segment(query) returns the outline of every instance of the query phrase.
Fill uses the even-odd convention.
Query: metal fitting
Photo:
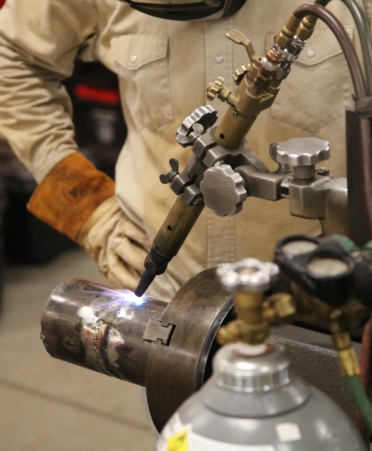
[[[288,21],[287,22],[282,28],[282,29],[276,37],[275,41],[280,47],[285,48],[289,45],[291,44],[292,38],[293,37],[300,22],[300,20],[298,19],[292,14]]]
[[[338,352],[338,360],[340,367],[342,376],[352,376],[360,374],[360,369],[359,362],[354,349],[350,348]]]
[[[249,325],[245,324],[243,320],[238,319],[232,322],[227,325],[220,328],[217,334],[217,340],[220,345],[224,345],[228,343],[237,342],[241,342],[246,343],[252,345],[259,345],[265,342],[269,336],[269,326],[267,323],[254,325]]]
[[[315,16],[306,16],[299,25],[296,31],[296,36],[297,34],[298,38],[304,41],[308,40],[312,35],[314,30],[316,20]]]
[[[330,171],[327,167],[321,166],[323,167],[319,167],[316,171],[317,175],[322,176],[328,176],[330,175]]]
[[[334,347],[338,353],[338,360],[340,367],[342,375],[347,377],[361,374],[360,373],[360,368],[357,356],[351,342],[350,335],[346,332],[340,331],[332,334],[332,340]]]
[[[296,310],[293,297],[287,293],[278,293],[266,298],[263,307],[263,316],[266,321],[272,326],[278,326],[291,323],[293,321],[296,314]]]

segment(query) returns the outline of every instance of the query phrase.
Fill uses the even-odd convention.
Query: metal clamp
[[[160,322],[152,320],[149,320],[148,324],[144,333],[143,338],[145,341],[152,342],[156,342],[158,339],[164,346],[169,346],[172,334],[175,327],[172,323],[165,326]]]

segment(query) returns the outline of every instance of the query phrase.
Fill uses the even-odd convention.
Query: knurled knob
[[[220,265],[217,269],[216,273],[218,278],[224,289],[229,292],[235,292],[244,290],[256,292],[262,292],[268,289],[273,278],[278,275],[279,269],[277,265],[273,263],[265,263],[253,258],[247,258],[237,262]]]
[[[280,164],[286,164],[293,167],[304,166],[314,166],[320,162],[330,158],[330,143],[327,141],[312,137],[306,138],[294,138],[284,142],[271,144],[270,149],[270,155],[272,159]]]
[[[218,77],[217,79],[209,84],[207,90],[207,98],[210,100],[214,100],[215,98],[221,90],[225,80],[221,77]]]
[[[196,139],[206,130],[213,126],[217,119],[217,111],[209,105],[199,107],[193,111],[190,115],[186,117],[181,125],[177,130],[176,135],[176,140],[183,148],[193,145]]]
[[[213,210],[216,215],[222,217],[229,215],[233,215],[241,211],[243,202],[247,199],[247,192],[244,186],[243,178],[228,165],[226,164],[219,165],[208,169],[204,172],[203,180],[200,184],[200,189],[203,195],[203,199],[206,206],[212,210]]]
[[[249,70],[249,65],[244,65],[235,70],[235,71],[233,75],[233,79],[235,84],[239,86],[240,82],[244,76]]]

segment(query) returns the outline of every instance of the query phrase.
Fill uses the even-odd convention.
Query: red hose
[[[317,4],[307,4],[301,6],[293,13],[296,18],[301,19],[308,15],[314,15],[324,22],[331,30],[337,39],[342,49],[350,71],[354,87],[356,98],[360,99],[366,96],[366,92],[362,69],[355,49],[348,35],[340,21],[331,13],[325,8]],[[359,118],[358,122],[360,147],[361,151],[361,168],[364,199],[367,214],[370,236],[372,236],[372,157],[371,134],[371,124],[368,118]]]
[[[354,46],[350,39],[341,22],[328,10],[322,6],[317,4],[305,4],[296,9],[293,14],[298,19],[302,19],[309,15],[314,15],[324,22],[331,30],[341,46],[349,68],[353,82],[356,97],[361,98],[366,96],[365,84],[364,81],[362,68]]]
[[[361,371],[360,378],[369,399],[370,399],[371,395],[372,376],[371,372],[372,356],[372,317],[366,324],[364,330],[362,340],[362,344],[360,358],[360,367]],[[365,424],[358,410],[357,409],[355,419],[355,424],[362,437],[367,437],[368,432]]]

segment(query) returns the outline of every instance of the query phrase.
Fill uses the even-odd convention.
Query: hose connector
[[[360,374],[360,368],[357,356],[353,347],[349,333],[345,332],[339,331],[332,334],[332,339],[333,345],[338,354],[338,360],[342,375],[346,377],[355,376]]]

